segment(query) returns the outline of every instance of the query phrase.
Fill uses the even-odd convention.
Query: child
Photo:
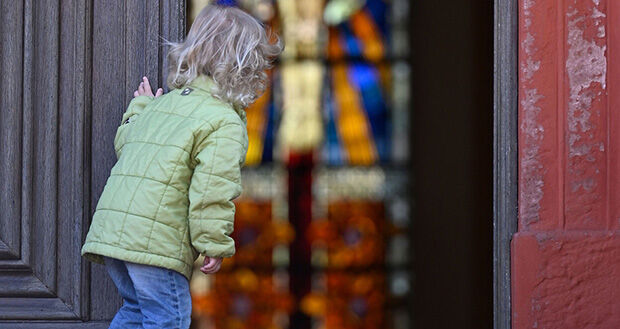
[[[200,12],[183,43],[171,43],[168,83],[172,90],[165,95],[159,88],[154,95],[148,80],[145,76],[121,120],[114,141],[117,163],[113,166],[96,208],[82,251],[87,259],[105,265],[124,302],[112,321],[110,328],[189,328],[191,305],[189,286],[194,261],[200,253],[206,257],[200,271],[206,274],[218,272],[223,257],[231,257],[236,251],[231,236],[235,210],[232,200],[239,196],[242,190],[240,172],[248,147],[245,108],[264,92],[267,77],[265,72],[283,48],[279,38],[271,42],[262,24],[240,9],[210,5]]]

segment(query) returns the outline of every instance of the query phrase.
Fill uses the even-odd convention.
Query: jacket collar
[[[194,79],[189,83],[188,82],[187,87],[199,89],[208,92],[210,95],[213,87],[217,85],[216,84],[212,77],[207,75],[201,74]],[[233,106],[233,108],[241,118],[243,122],[247,125],[247,118],[245,110],[241,107]]]
[[[190,82],[187,86],[199,89],[206,91],[210,93],[213,86],[215,86],[215,81],[209,76],[202,74],[200,74]]]

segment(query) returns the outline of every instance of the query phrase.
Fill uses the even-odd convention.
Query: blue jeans
[[[178,272],[164,268],[128,262],[113,258],[105,257],[105,264],[108,272],[123,299],[123,304],[114,317],[109,328],[114,329],[121,328],[125,329],[140,328],[149,329],[158,328],[175,329],[179,328],[188,329],[190,324],[192,307],[188,279]]]

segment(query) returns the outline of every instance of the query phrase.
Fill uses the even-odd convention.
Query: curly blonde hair
[[[193,23],[185,40],[179,43],[168,42],[171,47],[168,54],[169,64],[169,71],[167,81],[169,88],[181,88],[202,74],[212,77],[217,87],[212,92],[215,97],[239,107],[245,108],[257,99],[265,90],[267,86],[267,75],[265,71],[273,66],[273,60],[283,51],[283,44],[280,38],[269,30],[269,35],[264,25],[249,14],[238,8],[211,4],[201,10]]]

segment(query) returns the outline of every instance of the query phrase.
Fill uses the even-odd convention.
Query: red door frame
[[[611,60],[620,44],[620,4],[615,0],[518,0],[519,23],[518,28],[518,93],[518,197],[518,231],[512,237],[511,323],[513,328],[620,328],[620,192],[620,159],[617,150],[620,146],[620,112],[613,110],[620,100],[620,94],[614,90],[620,80],[619,67]],[[508,220],[496,217],[496,223]],[[506,179],[496,176],[496,181]]]

